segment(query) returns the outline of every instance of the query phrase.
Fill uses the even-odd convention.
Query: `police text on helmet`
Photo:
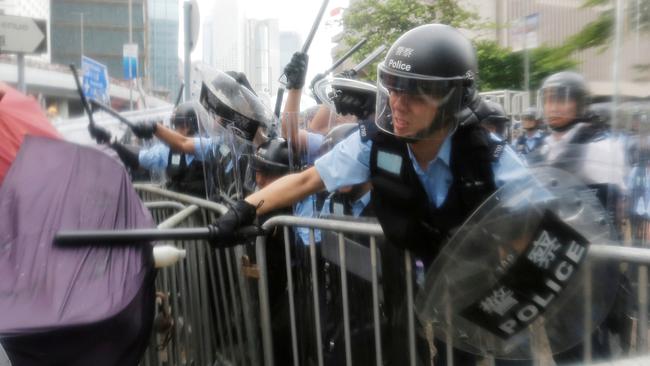
[[[400,60],[394,61],[396,60],[391,59],[390,58],[388,63],[391,68],[397,69],[405,71],[410,71],[411,69],[411,65],[409,64],[404,63]]]

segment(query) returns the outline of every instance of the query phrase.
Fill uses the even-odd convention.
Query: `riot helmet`
[[[507,124],[510,120],[506,114],[505,110],[499,103],[489,100],[485,100],[484,103],[486,107],[486,111],[485,116],[481,121],[490,131],[495,133],[501,137],[504,137],[505,135]]]
[[[589,94],[586,81],[583,76],[578,73],[571,71],[564,71],[551,75],[545,79],[538,93],[541,99],[540,104],[543,109],[543,117],[550,127],[555,130],[562,129],[570,126],[576,121],[585,117],[589,100]]]
[[[340,115],[353,115],[360,119],[368,119],[375,111],[377,89],[375,85],[365,82],[351,79],[335,77],[336,78],[326,78],[319,81],[314,85],[314,92],[319,99],[332,110],[334,110]]]
[[[331,129],[324,138],[319,149],[321,156],[331,150],[334,146],[345,139],[352,134],[359,130],[359,125],[356,123],[345,123],[337,126]]]
[[[171,120],[171,124],[173,128],[177,130],[184,129],[187,136],[191,136],[195,135],[198,131],[198,120],[197,115],[196,108],[201,106],[197,102],[191,101],[179,104],[175,109],[172,116]]]
[[[252,167],[255,171],[273,175],[280,175],[287,174],[290,169],[290,165],[289,150],[287,141],[282,138],[274,138],[263,142],[257,149],[251,160]]]
[[[239,83],[231,76],[221,71],[204,65],[200,70],[202,81],[200,100],[201,104],[213,115],[215,122],[220,124],[224,127],[231,128],[241,137],[251,142],[259,132],[265,132],[266,129],[275,124],[273,112],[252,92],[246,86]],[[207,131],[215,130],[212,125]]]
[[[452,130],[459,124],[459,112],[467,108],[475,95],[475,76],[477,72],[477,62],[474,48],[469,40],[453,27],[440,24],[429,24],[414,28],[403,35],[391,46],[384,61],[378,65],[376,116],[376,123],[379,129],[410,142],[428,138],[439,131]]]

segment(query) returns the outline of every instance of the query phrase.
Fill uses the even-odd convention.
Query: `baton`
[[[301,52],[307,53],[312,41],[319,26],[327,6],[329,0],[323,0],[320,8],[316,18],[308,35],[303,45]]]
[[[367,38],[363,38],[349,50],[340,58],[329,68],[323,73],[323,75],[327,75],[339,66],[353,54],[357,51],[367,42]]]
[[[313,23],[309,33],[302,47],[301,52],[307,53],[312,41],[319,26],[326,8],[328,4],[329,0],[323,0],[322,4],[316,17]],[[282,101],[283,101],[284,89],[282,85],[278,88],[277,97],[276,95],[275,113],[278,118],[280,117]],[[286,75],[283,73],[279,80],[281,84],[285,84]]]
[[[285,89],[281,87],[279,88],[278,89],[274,113],[276,117],[280,118],[281,109],[282,105],[284,91]]]
[[[91,99],[90,102],[94,110],[94,108],[96,108],[101,110],[109,114],[123,123],[132,129],[135,125],[130,121],[121,115],[121,114],[110,107],[98,101]]]
[[[178,94],[174,105],[175,107],[178,106],[181,100],[183,94],[184,88],[184,82],[181,82]]]
[[[375,60],[386,48],[386,46],[382,45],[377,48],[374,51],[358,64],[352,68],[352,72],[353,71],[355,75],[369,64]]]
[[[78,230],[70,231],[64,230],[60,231],[55,235],[54,240],[55,245],[67,247],[78,247],[94,245],[131,245],[155,241],[186,240],[205,240],[216,242],[217,246],[224,247],[237,245],[228,241],[229,244],[220,244],[219,242],[222,237],[216,228],[212,227],[196,228],[158,229],[103,230]],[[260,228],[253,226],[249,226],[240,229],[231,235],[236,241],[256,236],[264,235],[264,231]]]

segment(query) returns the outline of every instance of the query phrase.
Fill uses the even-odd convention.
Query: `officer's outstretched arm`
[[[245,199],[251,205],[257,207],[257,214],[259,215],[267,213],[277,209],[289,206],[314,193],[324,190],[325,186],[318,172],[314,166],[301,172],[287,175],[275,181],[263,189],[252,194]]]
[[[285,207],[297,202],[308,195],[324,189],[325,187],[316,169],[313,167],[298,173],[287,175],[275,181],[263,189],[250,195],[246,199],[235,202],[226,213],[218,218],[210,226],[217,235],[212,242],[217,243],[221,240],[230,240],[237,229],[247,225],[251,225],[254,222],[256,215],[262,215],[279,208]]]
[[[193,154],[195,153],[194,139],[190,137],[185,136],[161,124],[157,124],[155,131],[155,135],[162,141],[169,146],[172,151]]]

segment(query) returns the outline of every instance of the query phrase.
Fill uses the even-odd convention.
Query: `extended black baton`
[[[157,229],[104,230],[76,230],[72,231],[66,230],[59,231],[54,238],[55,245],[73,247],[77,246],[100,245],[130,245],[155,241],[186,240],[205,240],[218,243],[224,236],[214,227],[202,227],[197,228]],[[241,228],[230,236],[239,239],[244,239],[264,235],[264,231],[260,228],[253,226]],[[223,247],[234,245],[229,243]]]

